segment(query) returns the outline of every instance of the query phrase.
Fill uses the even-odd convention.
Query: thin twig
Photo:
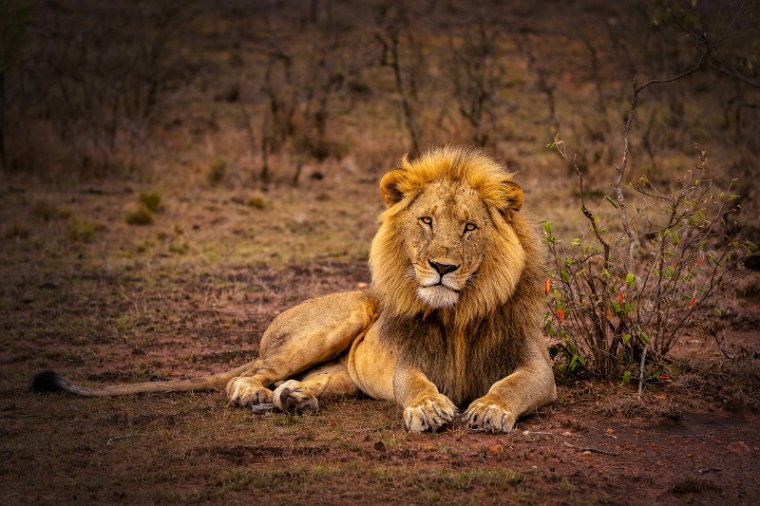
[[[642,400],[643,380],[646,357],[648,349],[648,345],[645,345],[643,349],[640,364],[639,378],[637,398],[640,403]]]
[[[617,456],[618,453],[596,448],[590,447],[580,447],[572,444],[564,440],[563,444],[568,447],[575,449],[579,451],[586,451],[598,453],[611,456]]]
[[[725,338],[725,330],[724,335],[722,342],[718,337],[717,333],[712,334],[718,348],[725,357],[733,361],[736,357],[736,355],[727,351],[724,346]]]
[[[673,82],[683,78],[693,73],[701,68],[708,55],[712,52],[712,48],[708,47],[701,55],[697,63],[692,67],[671,78],[655,79],[648,81],[644,84],[637,87],[634,81],[634,94],[637,95],[642,91],[648,87],[657,84],[664,84]]]
[[[135,434],[130,434],[119,436],[110,437],[107,441],[106,444],[108,446],[112,445],[115,442],[120,440],[129,438],[133,437],[137,437],[149,435],[146,433],[133,433]]]

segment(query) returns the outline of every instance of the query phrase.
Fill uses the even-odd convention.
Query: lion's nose
[[[429,264],[438,272],[441,277],[448,273],[457,270],[459,266],[451,264],[440,263],[429,260]]]

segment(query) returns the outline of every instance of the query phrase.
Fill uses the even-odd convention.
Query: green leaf
[[[631,375],[631,371],[627,370],[623,372],[622,382],[624,385],[628,385],[630,383]]]
[[[544,229],[547,234],[551,234],[552,230],[552,222],[550,221],[546,221],[544,224]]]
[[[651,342],[649,338],[644,332],[640,333],[639,337],[644,344],[646,345],[650,345],[651,343]]]
[[[585,365],[585,359],[583,356],[575,354],[568,365],[568,369],[570,372],[574,372],[578,370]]]
[[[630,302],[626,302],[624,305],[624,313],[627,315],[629,315],[632,308],[632,304]]]
[[[581,243],[581,239],[577,237],[570,242],[570,245],[574,247],[578,247]]]
[[[560,272],[560,276],[563,282],[568,283],[569,281],[569,274],[567,270],[562,269]]]
[[[630,287],[634,285],[635,281],[635,275],[632,273],[627,273],[626,276],[625,281],[628,287],[629,286]]]
[[[628,333],[627,333],[623,335],[622,340],[623,344],[626,345],[630,342],[632,336]]]
[[[605,195],[604,200],[608,201],[616,210],[618,207],[618,206],[616,202],[612,200],[612,198],[607,195]]]
[[[716,307],[713,311],[716,316],[721,317],[722,315],[723,314],[721,309]]]

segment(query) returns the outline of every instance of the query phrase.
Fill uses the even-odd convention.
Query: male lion
[[[524,194],[508,172],[480,151],[447,147],[431,151],[413,162],[403,159],[400,167],[386,174],[379,185],[388,208],[380,217],[380,226],[372,244],[369,260],[373,283],[369,290],[339,293],[309,300],[278,315],[262,336],[259,358],[237,369],[198,380],[124,385],[99,388],[80,387],[49,371],[35,377],[35,390],[63,389],[80,395],[104,396],[128,393],[211,389],[225,386],[230,402],[242,406],[270,403],[283,410],[300,412],[317,411],[319,398],[354,395],[361,391],[374,398],[396,401],[403,409],[404,424],[411,432],[433,431],[459,420],[467,427],[508,433],[518,417],[556,399],[556,389],[550,362],[539,328],[542,303],[542,264],[540,247],[531,227],[519,213]]]

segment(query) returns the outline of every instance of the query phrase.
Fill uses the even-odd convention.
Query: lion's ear
[[[502,182],[504,194],[504,204],[501,209],[502,213],[509,211],[518,211],[522,208],[524,201],[524,193],[520,186],[510,180]]]
[[[389,208],[403,199],[403,193],[400,191],[399,186],[403,178],[405,170],[401,169],[394,169],[384,175],[380,183],[380,188],[382,196]]]

